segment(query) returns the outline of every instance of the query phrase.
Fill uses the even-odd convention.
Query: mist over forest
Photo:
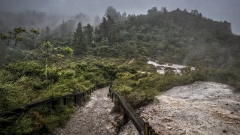
[[[13,113],[9,116],[1,115],[14,108],[19,107],[48,98],[52,98],[74,93],[86,91],[98,85],[110,82],[115,91],[124,97],[131,106],[136,109],[144,105],[154,103],[156,95],[160,94],[176,86],[180,86],[190,84],[197,81],[210,81],[227,84],[233,87],[238,91],[240,90],[240,36],[233,32],[233,25],[231,21],[213,19],[204,14],[200,10],[194,9],[179,8],[175,7],[182,4],[181,2],[173,6],[169,9],[165,6],[152,6],[144,11],[142,7],[140,12],[136,7],[132,6],[132,10],[136,13],[126,12],[122,9],[118,9],[103,2],[97,6],[107,6],[102,10],[93,8],[88,10],[96,10],[95,13],[78,10],[74,12],[69,8],[68,13],[64,14],[60,12],[49,12],[57,7],[53,6],[48,12],[46,7],[55,2],[46,0],[37,4],[47,12],[37,9],[32,8],[19,11],[16,6],[14,11],[7,10],[8,5],[0,10],[0,106],[0,134],[38,134],[53,133],[57,127],[65,125],[74,111],[74,104],[70,103],[65,106],[59,101],[56,102],[56,108],[49,111],[49,105],[41,105],[27,110],[19,115]],[[175,64],[183,65],[179,72],[175,72],[171,66]],[[60,0],[58,6],[62,6],[70,4],[65,0]],[[149,65],[149,61],[158,63],[160,65],[167,65],[168,67]],[[158,70],[165,68],[164,74],[159,74]],[[89,96],[82,100],[86,101],[89,100]],[[188,1],[193,7],[197,5]],[[90,7],[81,6],[84,10]],[[72,6],[73,9],[77,7],[78,6]],[[235,28],[236,23],[233,20]]]
[[[166,7],[162,7],[159,11],[156,6],[150,9],[144,14],[137,15],[133,14],[128,14],[125,12],[120,12],[112,6],[109,6],[105,11],[104,15],[98,15],[90,17],[86,14],[80,13],[73,15],[67,15],[53,14],[32,10],[25,10],[18,13],[1,11],[0,16],[0,30],[2,33],[6,33],[10,30],[16,27],[22,27],[29,30],[33,28],[37,29],[40,33],[39,37],[42,41],[46,40],[46,35],[53,40],[58,37],[63,39],[66,38],[69,44],[73,44],[71,41],[80,21],[82,27],[89,25],[93,31],[92,35],[93,39],[96,43],[95,44],[103,42],[103,38],[107,38],[108,45],[114,46],[130,40],[133,41],[135,40],[147,42],[152,41],[156,41],[161,44],[169,44],[181,49],[181,53],[176,53],[176,49],[171,51],[167,55],[171,54],[174,58],[178,58],[174,62],[185,64],[189,64],[189,61],[194,61],[198,58],[203,57],[203,61],[206,56],[209,62],[215,61],[216,62],[223,67],[233,62],[233,57],[236,57],[235,53],[228,51],[236,51],[238,47],[235,45],[228,46],[225,38],[229,38],[228,34],[238,38],[238,36],[232,33],[232,28],[231,23],[224,21],[215,21],[210,18],[206,18],[197,10],[186,11],[186,9],[182,10],[178,8],[172,11],[168,11]],[[217,62],[216,59],[208,59],[212,52],[206,51],[211,49],[214,50],[216,46],[221,44],[226,47],[223,51],[219,51]],[[108,29],[113,29],[114,31],[112,39],[106,35],[110,33],[106,32],[103,36],[101,33],[101,27],[106,27]],[[221,38],[224,42],[212,43],[211,38]],[[109,26],[111,24],[106,24],[106,26],[101,26],[112,20],[112,26]],[[156,58],[156,52],[149,54]],[[183,51],[187,51],[187,53],[180,56]],[[210,46],[209,45],[205,46],[206,43],[215,44]],[[170,46],[163,49],[169,51]],[[21,48],[23,43],[20,43],[19,47]],[[169,58],[162,56],[165,60]],[[202,38],[208,36],[208,39]],[[138,49],[134,51],[139,53]],[[194,33],[191,32],[195,29]],[[131,24],[131,27],[127,26]],[[184,33],[186,37],[183,37]],[[232,40],[231,38],[226,40]],[[184,41],[188,39],[188,42]],[[182,44],[185,44],[185,48]],[[221,55],[222,52],[225,55]],[[137,33],[132,33],[134,31]]]
[[[86,15],[82,13],[70,16],[57,14],[49,14],[44,12],[40,12],[35,10],[25,10],[19,13],[7,12],[1,11],[0,14],[0,25],[1,25],[0,29],[2,32],[6,32],[9,30],[19,26],[27,28],[27,29],[34,28],[38,29],[39,31],[43,31],[47,26],[51,28],[53,30],[50,32],[54,32],[64,20],[66,24],[67,23],[68,23],[72,34],[75,29],[76,29],[77,25],[78,22],[82,22],[83,25],[87,25],[86,24],[91,22],[92,20]]]

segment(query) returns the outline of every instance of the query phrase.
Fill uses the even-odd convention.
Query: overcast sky
[[[148,9],[154,7],[158,7],[159,10],[162,7],[166,7],[168,11],[174,10],[178,8],[178,7],[182,10],[186,8],[189,11],[196,9],[203,14],[203,16],[219,21],[224,21],[225,20],[232,23],[232,29],[233,33],[240,35],[240,0],[0,0],[0,10],[10,11],[15,12],[24,11],[22,10],[27,9],[41,11],[51,13],[57,13],[61,14],[74,15],[81,12],[91,16],[100,15],[98,16],[103,16],[105,11],[108,6],[112,6],[116,8],[117,11],[124,12],[124,11],[128,14],[146,14]]]

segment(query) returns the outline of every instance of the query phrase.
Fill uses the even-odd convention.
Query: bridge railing
[[[50,104],[52,109],[54,108],[55,104],[54,102],[58,100],[63,100],[63,104],[66,105],[67,103],[68,102],[74,102],[75,105],[80,104],[82,104],[81,103],[86,95],[89,95],[94,91],[100,88],[111,85],[110,84],[110,82],[105,83],[96,85],[93,87],[87,90],[88,91],[76,92],[74,93],[61,96],[51,97],[38,101],[28,104],[22,107],[17,107],[7,111],[3,112],[0,113],[0,116],[10,116],[19,113],[23,112],[27,112],[29,109],[42,105],[46,104]],[[73,101],[72,100],[70,101],[69,99],[73,99]]]
[[[139,134],[142,135],[157,135],[157,134],[154,130],[149,124],[150,123],[146,122],[141,118],[140,117],[134,110],[121,95],[117,94],[111,86],[110,85],[109,92],[112,99],[113,102],[114,98],[115,98],[116,102],[117,100],[118,105],[120,105],[124,111],[124,112],[132,122],[136,128]]]

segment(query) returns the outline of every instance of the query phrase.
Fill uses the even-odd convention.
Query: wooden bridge
[[[74,102],[75,105],[80,104],[81,104],[83,100],[86,95],[89,95],[94,91],[107,86],[110,86],[109,88],[109,92],[110,96],[114,102],[118,107],[118,111],[122,111],[124,114],[124,120],[126,121],[131,120],[140,135],[157,135],[157,134],[154,130],[149,124],[148,122],[143,121],[143,119],[139,117],[137,113],[134,110],[127,102],[122,96],[115,92],[113,88],[111,86],[111,83],[107,83],[103,84],[97,85],[87,91],[70,94],[57,97],[53,97],[49,98],[36,102],[23,106],[25,107],[17,108],[13,109],[6,112],[4,112],[0,113],[0,116],[9,116],[14,115],[17,113],[26,112],[30,109],[44,104],[50,104],[52,110],[54,108],[56,101],[61,100],[62,100],[64,105],[66,105],[68,101],[69,102]]]

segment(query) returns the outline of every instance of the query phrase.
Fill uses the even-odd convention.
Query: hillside
[[[240,62],[238,60],[240,48],[240,37],[231,33],[231,24],[225,21],[223,22],[219,22],[203,17],[196,9],[189,13],[186,10],[182,11],[178,9],[170,12],[166,11],[166,9],[158,10],[154,7],[148,11],[148,14],[134,15],[128,15],[125,19],[116,21],[111,15],[106,18],[103,18],[103,21],[95,31],[96,47],[100,46],[104,42],[108,42],[110,54],[108,55],[117,56],[123,56],[129,58],[133,57],[146,56],[157,60],[161,62],[171,62],[188,65],[220,68],[225,67],[238,67]],[[103,30],[107,27],[107,31]]]
[[[114,7],[108,7],[102,20],[95,19],[101,23],[95,26],[80,20],[84,17],[87,21],[87,16],[80,14],[53,26],[47,26],[40,30],[37,28],[49,23],[43,20],[48,20],[49,16],[43,13],[35,12],[25,12],[17,14],[13,14],[4,12],[0,16],[1,19],[9,15],[9,20],[14,22],[8,25],[15,27],[7,27],[8,24],[0,20],[3,25],[10,29],[1,31],[0,56],[1,67],[0,74],[0,108],[1,112],[10,110],[15,107],[20,107],[26,104],[43,99],[86,90],[97,84],[105,83],[111,81],[113,85],[114,90],[125,98],[130,105],[135,109],[153,102],[156,96],[174,87],[184,85],[190,84],[196,81],[212,81],[227,84],[234,87],[238,90],[240,89],[240,71],[238,67],[240,66],[240,37],[231,33],[231,24],[225,21],[219,22],[206,18],[196,10],[189,11],[177,9],[173,11],[169,11],[165,8],[159,10],[155,7],[147,11],[147,14],[133,15],[117,12]],[[64,125],[70,117],[73,112],[73,103],[63,107],[59,102],[58,107],[60,111],[55,110],[47,111],[48,106],[41,106],[33,109],[26,113],[12,116],[7,118],[1,116],[0,121],[0,134],[27,134],[52,132],[56,127]],[[184,65],[181,70],[181,74],[175,74],[170,68],[166,69],[165,74],[158,74],[155,66],[147,64],[149,60],[154,61],[162,65],[166,63],[171,63]],[[30,19],[26,18],[15,19],[20,15],[29,15]],[[15,25],[22,20],[27,23],[20,27]],[[190,67],[197,69],[192,72]],[[58,21],[60,16],[55,16]],[[29,20],[37,19],[32,22]]]

